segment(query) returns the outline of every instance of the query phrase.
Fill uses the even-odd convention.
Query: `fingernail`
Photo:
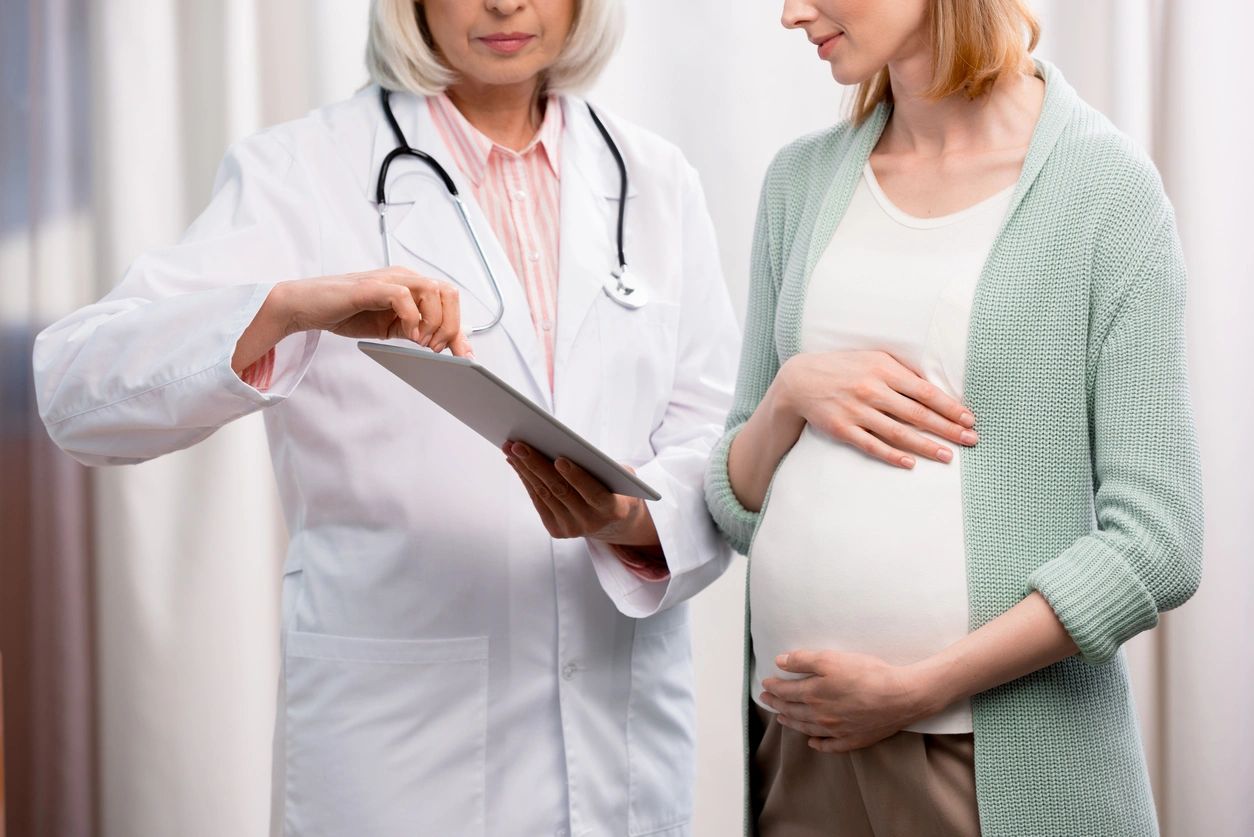
[[[974,415],[970,412],[964,412],[960,417],[960,423],[969,426],[973,426],[975,421]]]
[[[526,459],[529,456],[528,449],[522,444],[516,443],[513,448],[514,453],[520,458]]]
[[[788,665],[789,658],[788,654],[777,655],[776,662],[777,666],[782,668]]]
[[[978,442],[978,435],[973,431],[967,430],[962,432],[960,437],[963,444],[973,445]]]
[[[937,451],[937,458],[941,461],[947,463],[953,459],[953,453],[947,448],[939,448]]]
[[[916,463],[914,458],[909,456],[904,456],[901,460],[902,466],[908,469],[913,468]]]
[[[569,469],[569,465],[568,461],[564,458],[560,458],[555,461],[555,466],[559,471],[564,472]]]

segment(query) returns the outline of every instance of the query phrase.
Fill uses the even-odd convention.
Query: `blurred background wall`
[[[28,347],[40,327],[106,292],[141,251],[172,242],[206,201],[217,162],[230,141],[351,93],[362,84],[367,0],[0,0],[0,593],[0,651],[3,655],[5,787],[9,835],[261,837],[268,821],[270,735],[277,666],[277,579],[285,536],[258,416],[228,427],[197,447],[138,467],[86,471],[52,448],[33,410]],[[1151,152],[1175,203],[1191,274],[1189,336],[1208,505],[1206,579],[1194,600],[1127,647],[1165,835],[1254,835],[1254,527],[1247,464],[1251,456],[1254,265],[1246,229],[1254,175],[1249,149],[1254,113],[1240,81],[1254,9],[1238,0],[1036,0],[1045,35],[1038,54],[1056,63],[1078,91]],[[791,138],[837,121],[845,98],[802,35],[779,28],[777,2],[629,0],[627,39],[591,98],[679,143],[703,177],[733,300],[743,313],[750,236],[760,179],[774,151]],[[702,837],[740,833],[739,705],[743,562],[694,604],[700,723],[696,832]]]

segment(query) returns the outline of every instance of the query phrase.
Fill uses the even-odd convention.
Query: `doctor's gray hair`
[[[429,32],[422,3],[414,0],[371,0],[366,63],[372,81],[387,89],[410,92],[423,96],[440,94],[457,79],[456,73],[440,59]],[[612,56],[621,38],[624,26],[621,0],[576,0],[575,18],[566,42],[557,60],[545,71],[543,81],[547,92],[570,92],[580,90],[593,82]]]

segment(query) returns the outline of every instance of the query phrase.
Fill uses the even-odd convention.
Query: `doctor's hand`
[[[784,726],[810,736],[809,747],[824,752],[844,752],[869,746],[944,708],[914,669],[890,664],[870,655],[836,651],[802,651],[779,655],[775,663],[781,671],[805,675],[804,679],[765,678],[761,701],[779,713],[777,720]]]
[[[462,327],[458,290],[454,285],[424,277],[402,267],[388,267],[360,273],[278,282],[238,342],[231,364],[238,373],[260,358],[285,337],[303,331],[322,330],[348,337],[380,339],[405,338],[438,352],[449,347],[456,356],[474,356]]]
[[[975,417],[968,408],[884,351],[838,351],[798,354],[786,361],[779,374],[788,411],[832,438],[848,444],[879,460],[906,469],[915,465],[911,453],[948,464],[953,458],[953,450],[916,431],[921,430],[964,447],[976,444]]]
[[[605,542],[625,566],[646,580],[661,580],[669,574],[656,529],[647,506],[643,500],[613,493],[584,469],[564,458],[553,461],[524,443],[510,441],[502,447],[508,462],[520,477],[547,531],[554,538],[586,537]]]

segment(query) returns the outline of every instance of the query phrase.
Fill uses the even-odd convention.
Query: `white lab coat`
[[[135,463],[192,445],[237,417],[262,409],[290,536],[283,581],[283,661],[275,745],[274,832],[295,835],[688,835],[694,776],[694,706],[687,600],[719,576],[731,560],[704,509],[701,474],[730,402],[739,340],[697,174],[672,145],[606,114],[630,172],[625,247],[634,274],[646,280],[653,300],[640,311],[621,308],[601,288],[616,260],[614,234],[620,180],[613,159],[580,100],[564,97],[555,393],[551,393],[523,289],[419,98],[394,94],[393,106],[411,144],[437,157],[458,183],[506,298],[502,325],[472,339],[478,360],[658,488],[663,499],[649,504],[672,574],[666,582],[643,582],[590,541],[550,539],[504,455],[358,351],[353,340],[313,332],[280,343],[272,388],[263,394],[243,383],[229,367],[234,346],[276,280],[362,271],[382,265],[382,247],[373,196],[376,172],[393,143],[373,88],[232,147],[219,171],[213,201],[176,246],[142,255],[110,295],[50,326],[37,340],[34,357],[40,411],[55,442],[85,464]],[[490,319],[492,293],[446,192],[427,168],[402,158],[389,184],[393,263],[458,283],[465,323]]]

